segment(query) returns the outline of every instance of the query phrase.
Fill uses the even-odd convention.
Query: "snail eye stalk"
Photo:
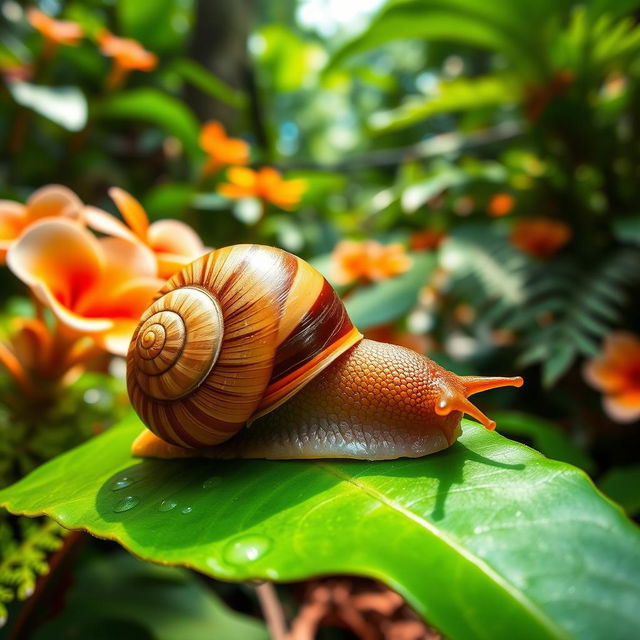
[[[456,411],[470,415],[478,421],[489,430],[495,430],[496,423],[487,416],[468,400],[468,396],[487,390],[508,386],[521,387],[523,383],[522,377],[488,377],[463,376],[459,377],[463,387],[462,391],[451,389],[443,389],[436,403],[435,410],[436,414],[444,416]]]

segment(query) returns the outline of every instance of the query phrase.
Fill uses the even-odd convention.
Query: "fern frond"
[[[62,546],[63,538],[67,531],[51,519],[12,519],[6,515],[0,522],[0,547],[2,554],[0,558],[0,626],[6,621],[7,615],[5,604],[16,599],[23,600],[27,598],[33,593],[38,577],[47,573],[49,569],[47,559],[50,554],[56,551]],[[17,533],[11,525],[17,523]]]

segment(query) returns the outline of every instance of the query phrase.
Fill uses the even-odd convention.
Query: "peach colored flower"
[[[135,70],[147,72],[152,71],[157,65],[157,56],[143,47],[140,43],[132,39],[118,37],[106,30],[102,30],[98,36],[98,40],[102,53],[106,56],[113,58],[114,62],[113,67],[106,81],[106,87],[110,90],[114,90],[123,84],[130,71]]]
[[[490,216],[495,217],[501,217],[509,214],[513,210],[515,203],[515,198],[511,195],[507,193],[495,193],[490,200],[487,209]]]
[[[98,39],[102,53],[106,56],[113,58],[115,63],[121,67],[130,70],[151,71],[157,66],[157,56],[147,50],[138,42],[132,39],[117,37],[105,29],[99,34]]]
[[[337,245],[332,254],[331,267],[331,278],[337,284],[346,285],[361,281],[367,282],[383,280],[403,273],[411,267],[411,259],[406,253],[405,248],[399,244],[392,244],[385,246],[375,241],[356,242],[352,241],[343,241]]]
[[[604,344],[602,353],[597,357],[587,362],[583,371],[585,379],[594,387],[604,393],[603,405],[606,412],[614,420],[618,422],[631,422],[640,418],[640,338],[630,333],[618,332],[608,336]]]
[[[220,122],[211,121],[204,124],[200,133],[200,146],[207,153],[209,157],[204,169],[204,174],[209,175],[213,173],[222,166],[231,165],[246,165],[249,161],[249,145],[243,140],[227,136],[224,128]]]
[[[256,171],[245,167],[231,167],[227,173],[228,183],[221,184],[218,191],[226,197],[236,199],[250,197],[258,198],[271,203],[284,209],[291,209],[299,203],[306,187],[305,181],[300,179],[290,180],[283,180],[280,173],[271,167],[264,167]]]
[[[572,233],[570,227],[563,222],[547,218],[541,217],[539,218],[531,218],[519,221],[512,230],[511,237],[512,244],[525,253],[540,258],[548,258],[555,254],[570,241]]]
[[[82,26],[76,22],[70,21],[63,21],[57,20],[34,8],[30,8],[27,12],[27,18],[31,25],[36,29],[48,40],[56,44],[62,44],[74,46],[78,45],[84,34]]]
[[[72,191],[62,185],[48,185],[37,190],[31,195],[25,204],[7,200],[0,200],[0,263],[4,263],[7,251],[11,246],[30,225],[43,218],[60,216],[72,218],[77,218],[82,210],[82,203]]]
[[[425,229],[425,230],[411,234],[409,241],[410,247],[415,250],[424,250],[435,249],[441,244],[445,237],[445,233],[441,230],[437,229]]]
[[[60,324],[73,336],[89,335],[103,348],[111,353],[125,356],[130,338],[141,315],[163,282],[157,278],[157,265],[153,253],[140,243],[121,238],[97,238],[77,222],[61,218],[42,220],[33,224],[11,248],[7,255],[7,264],[17,277],[27,284],[40,302],[49,307]]]
[[[110,214],[95,207],[84,207],[83,217],[87,225],[95,230],[108,235],[123,238],[133,242],[138,242],[151,249],[157,260],[159,277],[166,279],[207,251],[198,235],[190,226],[180,221],[171,219],[160,220],[150,224],[146,213],[140,202],[127,192],[117,187],[113,187],[108,191],[125,221],[126,225]]]

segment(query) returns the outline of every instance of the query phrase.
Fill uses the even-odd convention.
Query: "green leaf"
[[[557,2],[529,0],[514,3],[509,0],[497,0],[482,3],[472,0],[397,0],[388,4],[372,21],[367,30],[339,49],[333,57],[327,70],[333,69],[355,54],[365,52],[391,41],[404,38],[420,38],[434,41],[442,40],[478,46],[501,53],[530,78],[545,77],[548,53],[545,49],[556,31],[547,28],[564,14],[568,3],[563,0]],[[537,29],[531,29],[531,24],[536,24]]]
[[[237,640],[268,640],[266,629],[256,620],[229,610],[216,595],[192,574],[182,569],[157,566],[142,562],[124,553],[99,558],[82,565],[66,598],[64,612],[41,627],[34,636],[35,640],[58,640],[62,638],[123,638],[140,639],[140,628],[146,636],[155,640]],[[114,634],[111,627],[117,624],[120,633]],[[110,629],[111,635],[99,632],[105,627]]]
[[[578,445],[571,441],[566,433],[549,421],[538,418],[525,413],[508,411],[492,412],[491,417],[496,421],[500,433],[520,439],[524,437],[526,442],[549,457],[577,466],[589,472],[594,470],[594,462]]]
[[[105,118],[138,120],[153,124],[179,139],[183,144],[187,153],[196,156],[200,154],[198,139],[199,133],[198,123],[192,112],[179,100],[156,89],[150,88],[140,88],[123,92],[110,96],[102,105],[98,114]]]
[[[405,314],[416,305],[420,291],[428,282],[437,262],[436,255],[432,253],[411,253],[412,266],[406,273],[359,289],[344,300],[349,315],[355,325],[361,329],[365,329],[389,323]]]
[[[598,483],[601,490],[614,500],[623,506],[629,515],[635,515],[640,514],[640,464],[621,467],[615,467],[602,477]]]
[[[462,438],[447,451],[420,459],[383,462],[347,461],[285,461],[137,460],[130,456],[130,444],[142,425],[133,417],[124,424],[42,466],[15,485],[0,492],[0,502],[12,512],[27,515],[47,513],[68,528],[83,528],[100,537],[113,539],[142,558],[165,564],[182,564],[219,579],[291,581],[326,574],[354,574],[378,577],[403,594],[419,613],[451,637],[513,638],[514,628],[525,638],[631,638],[639,626],[640,532],[615,505],[602,497],[582,471],[548,458],[465,420]]]
[[[522,92],[518,82],[511,77],[501,76],[485,76],[477,78],[461,78],[440,83],[433,94],[425,97],[413,98],[394,110],[374,113],[369,121],[373,132],[385,133],[410,126],[438,114],[518,103]]]
[[[175,60],[169,69],[179,75],[184,81],[193,85],[202,91],[234,107],[240,108],[246,106],[246,95],[234,89],[221,80],[204,67],[193,60],[186,58],[180,58]]]
[[[181,218],[185,210],[192,205],[195,194],[195,188],[193,184],[186,183],[168,182],[170,183],[161,184],[149,190],[143,199],[144,208],[148,213],[151,218],[155,220],[163,218]]]
[[[117,11],[122,34],[139,41],[145,46],[157,51],[177,48],[188,29],[187,12],[184,8],[184,4],[178,0],[155,0],[151,2],[140,2],[140,0],[118,0]]]
[[[86,98],[79,88],[72,86],[64,86],[56,87],[36,85],[24,82],[11,82],[7,86],[14,100],[19,104],[32,110],[51,121],[70,131],[80,131],[86,126],[88,111]]]

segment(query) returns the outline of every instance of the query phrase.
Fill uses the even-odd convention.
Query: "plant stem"
[[[258,598],[269,633],[271,640],[286,640],[287,630],[285,618],[283,610],[275,588],[272,583],[266,582],[255,587]]]

